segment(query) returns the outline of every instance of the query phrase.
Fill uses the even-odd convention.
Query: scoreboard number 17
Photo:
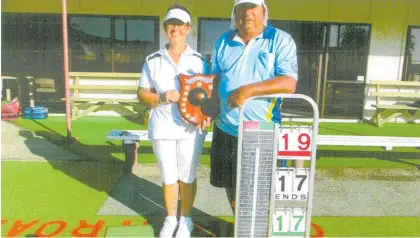
[[[303,236],[305,232],[306,213],[306,209],[302,208],[287,208],[283,209],[280,209],[276,211],[275,210],[272,229],[274,237],[297,236]]]

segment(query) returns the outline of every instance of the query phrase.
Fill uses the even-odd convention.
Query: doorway
[[[318,105],[321,118],[348,119],[360,119],[362,115],[366,72],[370,38],[370,26],[363,24],[341,24],[313,22],[305,22],[271,21],[274,26],[290,34],[296,43],[297,49],[299,72],[298,71],[299,78],[296,93],[307,95],[313,99]],[[300,104],[291,100],[284,100],[288,102],[283,105],[285,111],[298,114],[303,111],[311,111],[308,104]]]

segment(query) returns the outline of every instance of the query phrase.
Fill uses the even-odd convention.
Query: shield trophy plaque
[[[199,124],[208,117],[214,118],[218,114],[219,110],[219,103],[216,96],[214,96],[217,90],[213,90],[215,85],[216,74],[208,75],[203,74],[187,75],[181,74],[178,76],[181,86],[181,95],[179,101],[179,108],[182,116],[186,120],[195,124]]]

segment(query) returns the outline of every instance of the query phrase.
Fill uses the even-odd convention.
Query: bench
[[[397,117],[402,116],[413,121],[420,118],[420,82],[412,81],[371,81],[370,84],[376,89],[369,94],[376,98],[376,103],[371,106],[376,107],[376,111],[370,122],[379,127],[383,126],[385,123],[389,122]],[[390,100],[396,102],[395,104],[389,104]],[[384,98],[388,98],[388,102],[384,102]]]
[[[137,98],[138,81],[140,77],[141,73],[115,73],[93,72],[69,72],[70,80],[70,98],[72,109],[71,116],[72,120],[76,120],[85,116],[92,112],[110,109],[114,111],[121,109],[135,117],[143,110]]]
[[[391,151],[395,147],[409,147],[420,148],[420,137],[393,137],[371,136],[360,136],[338,135],[317,135],[317,145],[340,146],[371,146],[384,147],[387,151]],[[148,130],[111,130],[106,137],[107,140],[121,140],[123,143],[125,154],[125,173],[131,173],[133,168],[137,162],[137,151],[140,141],[148,141]],[[205,139],[206,142],[212,142],[212,132],[208,132]]]

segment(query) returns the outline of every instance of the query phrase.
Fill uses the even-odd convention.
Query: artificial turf
[[[146,126],[121,117],[85,117],[72,122],[72,136],[78,138],[78,144],[66,148],[78,153],[88,161],[68,162],[2,162],[2,236],[34,236],[42,231],[43,235],[55,233],[59,224],[66,226],[56,235],[63,237],[74,236],[76,231],[86,235],[93,230],[87,227],[79,229],[81,223],[101,225],[94,235],[104,237],[107,227],[119,227],[128,222],[132,225],[144,225],[145,218],[140,216],[100,216],[96,214],[121,176],[124,157],[120,141],[106,141],[106,134],[112,129],[133,130],[147,130]],[[353,168],[359,171],[373,169],[394,169],[398,168],[411,169],[420,165],[418,148],[394,148],[392,153],[377,147],[360,147],[318,146],[319,159],[316,161],[317,169],[327,169],[339,177],[343,168]],[[322,228],[325,237],[411,237],[419,235],[420,225],[420,217],[313,217],[312,221]],[[420,125],[406,124],[387,124],[380,128],[361,123],[320,123],[319,134],[326,135],[351,135],[420,137]],[[20,118],[13,122],[18,125],[61,145],[66,135],[66,120],[64,116],[51,116],[44,120],[27,120]],[[141,141],[138,161],[142,163],[156,163],[150,141]],[[205,165],[209,164],[208,150],[210,143],[206,143],[200,163]],[[195,231],[195,236],[207,236],[214,230],[214,224],[205,226],[210,232]],[[234,217],[222,217],[221,220],[232,221]],[[394,177],[391,178],[404,182],[406,178]],[[382,180],[381,176],[369,179]],[[96,160],[93,164],[88,160]],[[313,235],[317,232],[312,230]]]
[[[77,229],[84,220],[91,225],[96,224],[98,228],[96,236],[103,237],[107,227],[115,227],[122,226],[126,221],[131,221],[131,225],[144,225],[145,218],[138,216],[100,216],[96,214],[121,175],[121,164],[117,163],[61,162],[41,162],[4,161],[1,163],[2,169],[2,237],[11,236],[29,237],[40,232],[44,234],[51,234],[58,230],[59,223],[66,226],[56,236],[67,237],[74,235],[76,231],[86,235],[92,232],[92,228]],[[313,217],[312,221],[322,228],[325,237],[411,237],[419,235],[420,225],[420,217]],[[213,232],[214,224],[207,227],[203,221],[204,226],[208,231]],[[209,235],[201,231],[196,231],[195,236]],[[223,217],[222,219],[231,221],[233,217]],[[317,233],[313,229],[312,234]]]
[[[110,131],[115,129],[128,130],[147,130],[147,126],[141,125],[134,120],[129,120],[123,117],[107,117],[89,116],[76,120],[72,121],[72,136],[78,138],[78,144],[66,149],[74,151],[86,157],[86,159],[107,160],[124,160],[124,153],[121,145],[121,141],[111,140],[106,140],[106,134]],[[406,168],[417,165],[419,148],[394,148],[392,152],[388,152],[379,147],[347,146],[318,146],[318,154],[317,167],[356,167],[389,168]],[[420,125],[414,124],[386,124],[381,129],[365,123],[320,123],[319,130],[319,134],[324,135],[337,135],[400,136],[411,137],[420,136]],[[63,116],[51,116],[44,120],[28,120],[20,118],[13,122],[22,127],[28,129],[52,141],[58,142],[62,142],[66,134],[66,118]],[[156,163],[150,141],[141,141],[139,151],[138,162],[143,163]],[[205,142],[200,164],[210,164],[209,152],[210,142]],[[208,131],[213,131],[211,126]]]
[[[420,124],[390,123],[383,125],[385,126],[379,128],[365,123],[349,123],[327,122],[321,122],[319,126],[319,134],[324,135],[354,135],[377,136],[390,136],[413,137],[420,137]],[[72,121],[72,132],[73,136],[78,136],[83,135],[83,142],[88,143],[99,143],[104,141],[104,138],[109,131],[113,129],[134,130],[147,130],[147,126],[139,124],[133,119],[129,120],[123,117],[86,116],[80,119]],[[20,118],[14,122],[26,128],[33,130],[48,130],[52,133],[57,133],[61,135],[66,135],[66,118],[63,116],[51,116],[43,120],[29,120]],[[283,124],[293,124],[292,122],[286,122]],[[212,126],[207,130],[212,131]],[[302,125],[309,124],[303,122]]]

